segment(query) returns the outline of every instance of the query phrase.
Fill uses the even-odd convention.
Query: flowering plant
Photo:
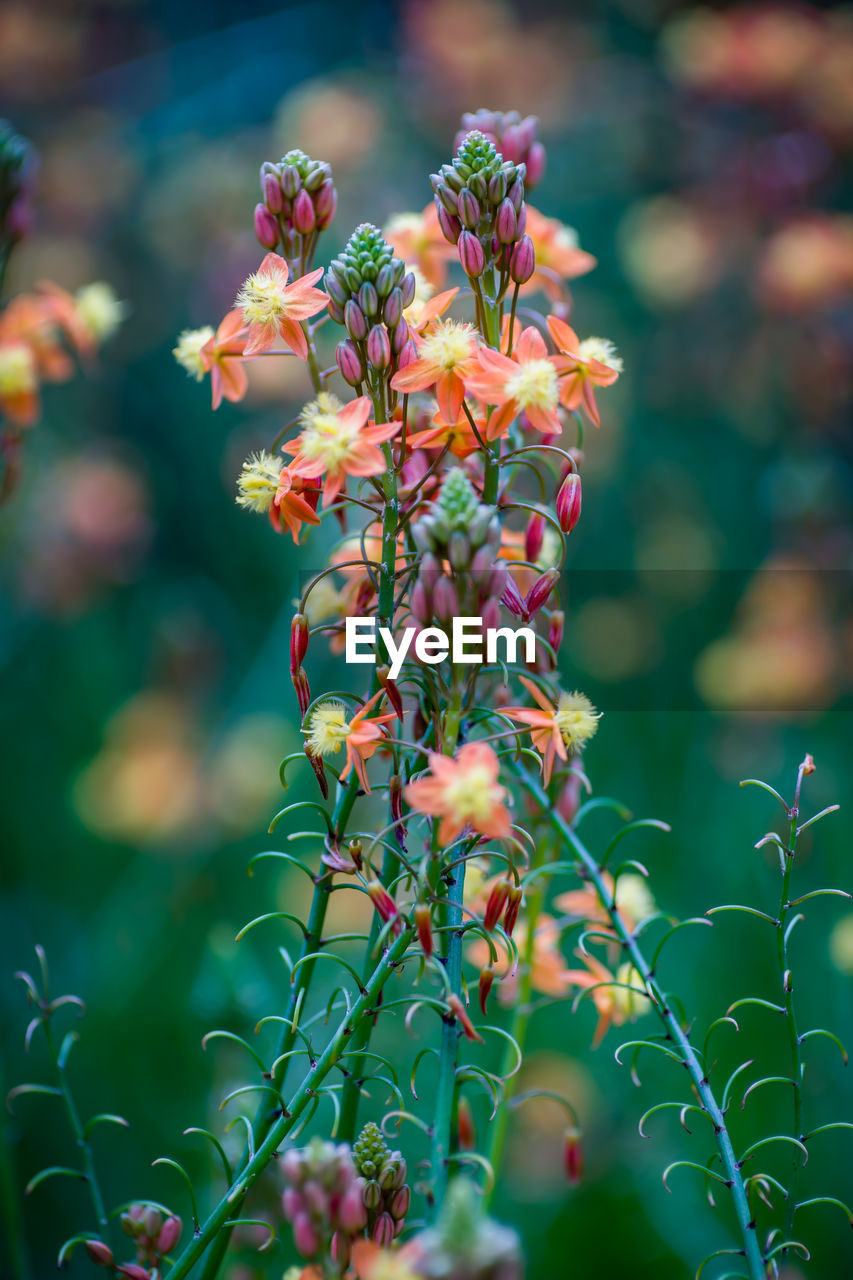
[[[227,1094],[247,1139],[235,1162],[215,1132],[194,1127],[221,1161],[225,1187],[203,1216],[184,1164],[161,1159],[188,1191],[192,1232],[166,1206],[143,1200],[116,1210],[137,1254],[121,1262],[92,1157],[89,1124],[81,1123],[67,1082],[68,1038],[54,1051],[52,1021],[74,997],[50,998],[43,955],[41,977],[21,974],[37,1012],[27,1036],[44,1029],[58,1083],[17,1088],[63,1095],[82,1155],[97,1225],[63,1245],[60,1262],[81,1242],[95,1263],[132,1280],[217,1276],[235,1229],[254,1223],[277,1235],[277,1215],[246,1216],[279,1158],[283,1210],[307,1277],[517,1276],[522,1266],[516,1233],[491,1221],[485,1210],[502,1170],[509,1117],[528,1097],[517,1086],[530,1015],[544,1001],[592,1001],[598,1016],[593,1043],[641,1016],[658,1031],[622,1044],[616,1055],[653,1052],[685,1069],[689,1087],[642,1117],[675,1107],[683,1124],[695,1114],[711,1153],[668,1165],[696,1171],[733,1209],[733,1232],[718,1251],[732,1274],[759,1280],[804,1248],[796,1214],[832,1196],[799,1197],[797,1187],[809,1142],[837,1122],[808,1128],[801,1110],[805,1045],[823,1029],[800,1029],[788,955],[795,907],[826,889],[790,896],[799,834],[824,814],[800,821],[800,786],[815,766],[805,757],[791,805],[766,785],[785,810],[785,831],[763,838],[780,850],[781,897],[772,914],[746,905],[719,907],[761,918],[776,933],[779,974],[775,1001],[749,994],[712,1023],[704,1042],[660,974],[663,949],[687,925],[658,911],[640,862],[615,858],[624,837],[665,823],[632,819],[618,803],[593,796],[582,756],[601,718],[585,694],[563,687],[558,668],[563,619],[557,594],[568,540],[581,515],[583,436],[623,369],[611,343],[571,328],[567,279],[594,266],[570,233],[526,203],[545,166],[534,118],[483,110],[465,118],[453,158],[431,177],[435,201],[423,214],[394,219],[386,232],[363,223],[324,271],[313,264],[337,203],[330,167],[296,151],[263,168],[254,228],[266,255],[219,326],[182,333],[174,355],[193,377],[210,377],[213,405],[245,395],[252,360],[274,355],[305,362],[314,396],[270,448],[247,459],[237,480],[237,501],[301,547],[308,529],[337,528],[326,566],[305,583],[291,626],[290,669],[305,741],[281,766],[282,786],[301,788],[270,824],[287,846],[255,857],[305,874],[312,890],[309,912],[264,911],[240,931],[294,924],[302,939],[297,957],[281,950],[291,978],[287,1002],[257,1025],[260,1049],[228,1029],[207,1034],[243,1046],[255,1066],[251,1081]],[[751,1061],[718,1081],[708,1043],[751,1006],[771,1009],[788,1030],[786,1073],[753,1078],[742,1097],[779,1080],[793,1088],[792,1129],[735,1145],[726,1115]],[[324,641],[338,654],[350,619],[375,623],[378,652],[358,690],[313,694],[307,667]],[[393,1015],[432,1038],[414,1058],[407,1096],[381,1033]],[[565,1168],[573,1184],[584,1170],[581,1125],[570,1098],[547,1095],[565,1114]],[[485,651],[448,654],[446,627],[476,619],[494,638]],[[592,813],[603,808],[623,822],[600,856],[578,834]],[[348,893],[353,926],[341,935],[326,933],[330,902]],[[489,1098],[490,1124],[479,1138],[469,1097],[479,1089]],[[518,301],[540,284],[551,309],[545,316]],[[340,985],[319,995],[317,973],[331,962]],[[763,1160],[767,1146],[785,1147],[785,1169]],[[464,283],[444,289],[452,261],[460,266]],[[308,838],[316,858],[298,858],[292,846]],[[31,1189],[49,1176],[81,1172],[54,1167],[35,1176]],[[392,1126],[399,1128],[400,1151],[387,1145]]]

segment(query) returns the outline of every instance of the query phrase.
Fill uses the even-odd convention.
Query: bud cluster
[[[152,1205],[134,1204],[120,1216],[122,1229],[134,1241],[136,1248],[136,1259],[134,1263],[116,1264],[111,1248],[101,1241],[94,1239],[84,1242],[90,1259],[98,1265],[107,1267],[130,1280],[152,1280],[160,1275],[163,1260],[178,1244],[182,1231],[182,1220],[176,1216],[168,1216],[164,1219],[160,1211]]]
[[[427,627],[435,620],[444,623],[459,615],[480,615],[486,628],[497,627],[500,619],[499,604],[507,583],[506,565],[498,559],[501,535],[500,522],[492,507],[480,502],[468,477],[459,467],[446,471],[439,495],[424,515],[412,524],[412,539],[421,555],[417,577],[411,590],[410,603],[414,622]]]
[[[254,217],[255,231],[260,244],[273,252],[281,243],[283,256],[291,263],[298,263],[302,273],[308,269],[317,235],[331,224],[337,205],[337,195],[329,163],[312,160],[299,149],[288,152],[279,163],[265,162],[260,171],[262,201],[256,205]]]
[[[416,354],[404,312],[415,298],[415,278],[375,226],[365,223],[356,228],[339,257],[332,261],[326,273],[324,287],[330,296],[329,311],[333,319],[347,329],[348,338],[338,345],[336,356],[339,370],[349,385],[357,386],[367,378],[370,371],[385,379],[410,362]]]
[[[530,278],[533,270],[532,243],[525,233],[527,217],[524,201],[525,164],[503,158],[490,139],[477,129],[464,135],[454,159],[430,177],[440,225],[445,238],[456,246],[462,266],[469,278],[476,279],[493,267],[519,284]]]
[[[527,190],[532,191],[541,181],[544,174],[546,159],[545,147],[537,138],[539,122],[536,116],[530,115],[522,119],[518,111],[501,112],[481,108],[476,111],[463,113],[461,124],[462,128],[456,137],[457,150],[470,131],[479,131],[490,141],[506,160],[526,165],[525,185]]]
[[[36,165],[36,154],[30,143],[21,137],[4,121],[0,120],[0,248],[6,250],[28,233],[31,220],[30,204]]]
[[[411,1189],[406,1183],[407,1164],[399,1151],[391,1151],[376,1123],[368,1122],[353,1147],[353,1155],[357,1171],[363,1180],[362,1195],[367,1217],[367,1231],[369,1238],[385,1248],[403,1229],[411,1201]]]
[[[281,1167],[287,1186],[283,1194],[283,1212],[292,1225],[295,1246],[302,1257],[315,1259],[329,1253],[342,1268],[348,1263],[353,1237],[362,1231],[366,1223],[366,1213],[362,1196],[362,1184],[357,1173],[349,1146],[315,1138],[303,1149],[290,1149],[282,1158]]]

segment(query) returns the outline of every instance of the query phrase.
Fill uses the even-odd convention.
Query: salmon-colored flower
[[[440,288],[446,278],[447,262],[455,257],[455,252],[442,233],[435,206],[432,202],[421,213],[407,212],[394,215],[383,229],[384,236],[395,252],[408,266],[416,266],[429,284],[435,288]]]
[[[416,290],[414,300],[403,312],[410,331],[413,335],[421,333],[448,310],[459,291],[458,286],[434,295],[432,290],[415,267]]]
[[[224,317],[215,333],[202,344],[198,352],[198,359],[203,370],[211,375],[212,408],[217,410],[223,398],[231,402],[239,402],[245,394],[249,382],[243,364],[247,338],[247,331],[242,312],[235,308]],[[183,366],[191,372],[193,336],[191,331],[182,335],[174,354]]]
[[[485,836],[502,837],[510,831],[510,816],[505,804],[506,791],[499,781],[499,764],[496,754],[488,744],[473,742],[463,746],[454,758],[433,752],[429,753],[430,774],[407,785],[404,792],[407,803],[421,813],[441,819],[438,831],[439,840],[449,845],[467,826]]]
[[[545,784],[549,784],[556,756],[565,763],[568,759],[568,752],[583,746],[596,733],[600,716],[586,696],[576,692],[571,693],[561,692],[554,706],[534,682],[523,676],[519,680],[533,697],[539,708],[506,706],[501,709],[504,714],[529,726],[534,747],[542,754],[544,765],[543,775]]]
[[[0,411],[16,427],[30,426],[37,420],[39,412],[39,389],[37,360],[31,346],[24,341],[0,341]]]
[[[581,341],[570,326],[555,316],[548,316],[548,328],[560,354],[555,358],[559,376],[559,400],[568,410],[576,410],[582,406],[596,427],[600,426],[600,419],[595,397],[595,388],[613,385],[622,371],[623,363],[609,340],[593,337]]]
[[[358,1280],[421,1280],[423,1273],[420,1267],[421,1257],[420,1247],[415,1239],[400,1247],[384,1248],[372,1240],[356,1239],[352,1246],[352,1266]]]
[[[480,371],[466,378],[466,386],[484,403],[497,407],[490,415],[487,432],[488,440],[494,440],[506,432],[516,416],[523,411],[534,428],[546,433],[557,433],[562,429],[557,410],[559,389],[556,357],[549,356],[543,336],[533,327],[523,329],[512,356],[482,346],[478,352]]]
[[[74,366],[72,359],[60,340],[62,330],[56,309],[47,295],[23,293],[12,299],[0,315],[0,342],[25,343],[29,347],[34,357],[39,379],[53,382],[66,380],[72,376]]]
[[[410,433],[407,438],[407,445],[414,449],[420,448],[424,449],[449,447],[451,453],[462,460],[476,452],[480,445],[466,414],[462,411],[455,421],[447,421],[439,411],[434,417],[432,426]],[[486,422],[481,410],[477,405],[475,422],[482,440],[486,437]]]
[[[566,976],[570,985],[583,989],[592,989],[592,998],[599,1015],[592,1047],[597,1047],[611,1025],[618,1026],[635,1019],[650,1008],[650,1002],[645,985],[640,975],[629,962],[620,965],[615,974],[594,957],[578,951],[577,955],[586,964],[586,969],[568,970]]]
[[[267,452],[261,451],[251,455],[244,463],[237,481],[238,495],[236,500],[238,505],[251,510],[269,515],[273,527],[281,533],[287,527],[296,544],[303,524],[317,525],[321,522],[314,509],[319,491],[308,488],[301,478],[293,476],[288,466],[282,467],[280,460]]]
[[[314,286],[324,273],[321,267],[288,284],[289,269],[285,260],[275,253],[267,253],[257,272],[249,276],[238,294],[235,305],[240,309],[244,324],[248,326],[248,339],[245,349],[246,356],[251,356],[269,349],[277,337],[281,337],[288,348],[305,360],[308,354],[307,341],[301,323],[324,309],[328,303],[328,296]]]
[[[342,781],[353,768],[365,792],[371,791],[364,766],[388,735],[382,726],[396,717],[394,712],[368,718],[367,713],[383,695],[382,689],[369,699],[352,718],[348,720],[344,706],[338,701],[321,702],[313,711],[309,727],[302,732],[306,735],[306,746],[313,755],[321,757],[336,754],[345,746],[346,762],[340,776]]]
[[[656,913],[657,907],[646,880],[641,874],[625,874],[619,876],[616,897],[616,910],[626,927],[632,931],[642,922]],[[554,898],[554,907],[564,914],[609,926],[610,916],[596,888],[592,885],[586,885],[582,888],[568,891]],[[609,898],[608,905],[613,902],[614,881],[607,872],[603,872],[603,879]]]
[[[594,269],[597,264],[596,258],[580,248],[576,231],[555,219],[549,218],[527,203],[527,215],[526,232],[533,242],[535,253],[535,266],[532,278],[521,287],[520,293],[534,292],[539,287],[553,301],[559,301],[564,293],[563,282],[582,276]]]
[[[309,480],[324,477],[324,507],[329,508],[346,484],[347,476],[366,477],[380,474],[388,468],[385,457],[379,446],[397,434],[402,423],[397,421],[368,426],[371,404],[369,397],[360,397],[343,406],[335,397],[325,395],[324,399],[311,402],[302,412],[303,431],[294,440],[282,446],[283,451],[293,455],[290,471]]]
[[[415,339],[419,357],[394,375],[391,382],[393,388],[406,394],[434,387],[439,409],[444,419],[449,422],[456,422],[462,411],[466,378],[479,370],[477,332],[471,324],[451,320],[443,321],[439,320],[424,334]]]

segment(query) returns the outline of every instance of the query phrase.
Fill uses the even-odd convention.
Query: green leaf
[[[105,1113],[100,1113],[90,1118],[86,1124],[84,1130],[84,1139],[88,1139],[91,1132],[98,1124],[105,1123],[115,1124],[126,1128],[130,1128],[130,1123],[123,1117],[117,1114]]]
[[[29,1181],[25,1188],[25,1195],[29,1195],[40,1185],[51,1177],[60,1176],[71,1177],[83,1181],[88,1181],[87,1176],[83,1171],[61,1166],[53,1166],[42,1170]]]
[[[36,1083],[25,1083],[12,1088],[7,1095],[7,1108],[11,1114],[14,1114],[11,1103],[14,1098],[20,1095],[29,1094],[39,1094],[48,1096],[63,1097],[62,1091],[59,1087]]]

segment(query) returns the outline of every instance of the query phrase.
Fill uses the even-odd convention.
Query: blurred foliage
[[[613,338],[626,360],[603,427],[588,442],[584,520],[572,536],[564,667],[607,715],[586,760],[597,789],[674,826],[642,851],[660,905],[686,917],[724,900],[772,901],[772,869],[751,846],[775,818],[759,793],[737,793],[738,778],[757,774],[786,792],[806,748],[819,764],[808,791],[815,809],[843,798],[850,748],[850,344],[853,331],[849,228],[836,214],[849,202],[853,36],[843,11],[807,11],[809,28],[741,29],[725,7],[703,27],[686,6],[631,0],[573,6],[446,0],[296,6],[144,3],[32,6],[12,0],[0,12],[0,109],[42,152],[35,232],[12,261],[11,291],[47,276],[68,288],[105,278],[130,305],[130,317],[91,375],[48,395],[19,493],[2,515],[3,831],[0,973],[11,974],[44,942],[59,986],[84,995],[90,1008],[71,1069],[83,1109],[127,1113],[134,1129],[96,1135],[110,1199],[177,1199],[177,1189],[150,1160],[178,1148],[203,1185],[214,1175],[207,1155],[179,1136],[187,1125],[208,1123],[241,1064],[219,1046],[200,1053],[200,1035],[215,1023],[244,1031],[280,1004],[285,983],[270,932],[233,943],[243,921],[304,892],[294,880],[244,875],[278,799],[277,761],[299,741],[286,663],[295,573],[314,568],[233,505],[234,477],[248,449],[268,443],[308,390],[254,377],[247,400],[211,415],[206,390],[186,378],[169,354],[182,327],[217,321],[260,256],[250,226],[259,163],[295,145],[332,163],[341,197],[330,252],[357,221],[427,204],[426,173],[446,158],[460,111],[483,105],[539,112],[550,159],[536,205],[574,226],[601,266],[575,286],[586,329]],[[667,1067],[649,1063],[636,1096],[612,1058],[613,1034],[591,1058],[592,1011],[562,1005],[534,1024],[525,1077],[573,1097],[585,1128],[587,1175],[569,1194],[547,1106],[519,1110],[498,1212],[524,1232],[532,1274],[679,1276],[716,1238],[698,1185],[677,1179],[669,1196],[657,1176],[679,1139],[659,1116],[645,1142],[635,1132],[639,1113],[659,1098]],[[39,1276],[53,1269],[55,1246],[86,1218],[82,1190],[49,1182],[19,1209],[21,1187],[36,1169],[71,1155],[52,1101],[20,1100],[2,1135],[0,1276]],[[744,974],[771,982],[773,956],[759,928],[724,919],[680,947],[674,984],[701,1022],[744,993]],[[815,902],[799,944],[801,1008],[852,1041],[850,921],[828,941],[836,908]],[[803,882],[850,885],[843,815],[804,837]],[[805,1098],[818,1123],[850,1102],[841,1065],[827,1048],[814,1051]],[[43,1067],[22,1057],[22,992],[4,977],[0,985],[6,1087]],[[810,1274],[830,1278],[850,1271],[849,1229],[828,1210]],[[230,1280],[282,1274],[283,1249],[257,1258],[247,1229]],[[739,1057],[765,1052],[770,1032],[758,1016],[743,1020]],[[851,1169],[844,1135],[827,1139],[828,1161]],[[342,678],[314,664],[311,682]]]

